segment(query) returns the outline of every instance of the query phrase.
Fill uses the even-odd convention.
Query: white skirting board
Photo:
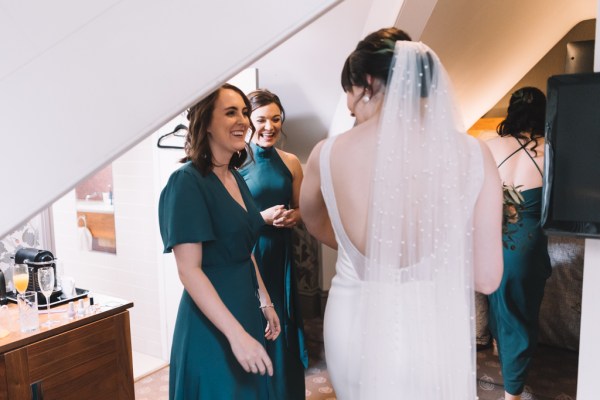
[[[168,362],[158,358],[142,353],[133,351],[133,363],[134,381],[140,379],[168,365]]]

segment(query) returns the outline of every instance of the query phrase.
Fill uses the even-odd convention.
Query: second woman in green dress
[[[304,344],[303,323],[299,308],[292,251],[292,228],[302,221],[298,207],[299,193],[303,175],[301,165],[297,156],[274,147],[282,134],[282,127],[285,117],[285,112],[278,96],[265,89],[253,91],[248,96],[252,106],[251,117],[256,132],[252,139],[251,145],[255,160],[247,163],[240,171],[245,180],[266,224],[262,227],[259,238],[254,249],[254,254],[262,277],[273,302],[282,326],[282,334],[278,340],[267,343],[267,350],[274,367],[273,385],[278,398],[288,400],[305,399],[304,367],[307,368],[308,358]]]

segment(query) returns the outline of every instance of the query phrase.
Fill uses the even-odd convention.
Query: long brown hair
[[[189,123],[188,133],[186,137],[185,150],[186,156],[179,161],[184,162],[191,161],[199,170],[204,177],[215,167],[212,153],[209,145],[210,139],[210,135],[208,129],[212,121],[215,104],[221,90],[233,90],[241,96],[249,113],[251,109],[251,103],[246,96],[240,89],[233,85],[226,83],[194,105],[189,108],[187,116]],[[239,168],[244,162],[248,156],[252,157],[251,150],[247,144],[244,150],[233,154],[229,162],[229,168]],[[255,129],[250,118],[248,118],[251,131],[254,135]]]

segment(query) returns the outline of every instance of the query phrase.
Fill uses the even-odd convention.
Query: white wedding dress
[[[436,277],[429,276],[429,266],[443,262],[433,256],[422,259],[419,263],[403,268],[396,281],[368,283],[364,280],[367,259],[352,243],[343,228],[333,188],[330,166],[330,153],[336,137],[327,139],[321,150],[320,159],[321,189],[338,243],[338,255],[335,275],[329,292],[324,321],[324,339],[327,368],[338,400],[385,400],[389,399],[432,400],[450,399],[467,400],[475,398],[475,376],[473,353],[472,298],[472,290],[466,284],[466,290],[455,290],[453,294],[436,292]],[[462,181],[463,203],[466,209],[472,210],[483,181],[483,167],[481,150],[475,138],[462,135],[463,144],[467,155],[469,176]],[[383,315],[379,321],[374,321],[368,311],[374,300]],[[446,303],[462,305],[452,309],[447,318],[437,316]],[[465,227],[457,231],[471,231],[471,213],[463,221]],[[471,248],[467,245],[464,252],[470,254]],[[404,280],[400,275],[411,276]],[[465,260],[467,270],[470,263]],[[446,345],[440,349],[439,343]]]
[[[392,278],[376,282],[365,280],[368,259],[357,250],[344,231],[334,194],[330,164],[330,153],[336,137],[327,139],[321,150],[320,162],[321,189],[338,243],[338,258],[325,312],[324,329],[325,353],[327,366],[338,400],[420,399],[431,400],[447,399],[466,400],[475,398],[475,366],[473,354],[473,293],[468,281],[461,284],[460,278],[448,292],[439,287],[438,281],[449,282],[466,270],[465,279],[470,280],[471,240],[459,241],[452,246],[464,246],[455,260],[456,268],[437,268],[442,262],[445,246],[434,247],[430,256],[421,258],[419,262],[391,272]],[[461,191],[461,203],[465,211],[461,216],[463,225],[455,230],[457,234],[472,231],[472,211],[483,181],[483,163],[479,142],[465,134],[456,137],[457,146],[463,150],[465,164],[461,165],[469,174],[463,174],[458,184]],[[380,317],[372,317],[374,307],[379,310]]]
[[[338,247],[336,270],[328,296],[324,320],[324,332],[325,354],[329,374],[335,389],[337,398],[341,400],[347,400],[355,398],[359,392],[360,376],[359,362],[357,349],[360,344],[361,322],[360,314],[361,290],[361,275],[365,267],[366,259],[351,242],[343,228],[337,206],[330,171],[330,152],[336,137],[332,137],[327,140],[321,150],[320,161],[321,189],[335,234]]]
[[[479,142],[465,133],[460,126],[448,76],[435,53],[421,42],[396,41],[394,45],[389,77],[378,122],[374,171],[369,195],[365,254],[361,254],[349,239],[344,230],[333,189],[330,161],[331,148],[335,146],[335,137],[327,140],[320,150],[321,190],[338,243],[338,258],[325,312],[324,331],[326,362],[338,400],[474,400],[476,395],[474,324],[473,253],[473,215],[475,204],[483,184],[483,158]]]

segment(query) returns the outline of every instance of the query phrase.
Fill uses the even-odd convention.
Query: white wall
[[[600,303],[600,239],[586,239],[585,246],[584,273],[582,295],[582,307],[579,362],[577,392],[577,399],[582,400],[594,400],[598,398],[597,374],[600,369],[600,327],[600,313],[597,308]],[[594,71],[600,73],[600,23],[597,18],[596,27]],[[597,16],[600,15],[600,1],[597,1]]]
[[[160,302],[164,272],[157,260],[158,238],[157,212],[155,192],[155,168],[153,156],[154,138],[150,136],[113,162],[113,186],[115,213],[116,254],[84,250],[79,247],[79,243],[74,190],[68,193],[53,205],[53,212],[55,235],[56,257],[62,260],[66,274],[75,277],[77,287],[133,301],[135,306],[131,309],[131,329],[133,350],[164,359],[166,354],[164,350],[164,308]]]
[[[259,71],[259,87],[268,88],[280,97],[286,112],[286,120],[284,128],[287,137],[284,148],[297,155],[303,163],[307,159],[311,149],[319,141],[327,136],[335,108],[342,91],[340,83],[340,75],[344,60],[359,40],[373,0],[346,0],[253,64]]]
[[[405,0],[402,6],[396,22],[396,26],[399,27],[410,35],[413,40],[419,40],[436,5],[439,0]]]
[[[596,400],[598,397],[598,372],[600,369],[600,343],[597,338],[600,338],[600,313],[598,310],[598,304],[600,304],[600,272],[600,240],[596,239],[586,239],[585,244],[584,270],[582,296],[582,307],[578,372],[577,399],[582,400]]]

